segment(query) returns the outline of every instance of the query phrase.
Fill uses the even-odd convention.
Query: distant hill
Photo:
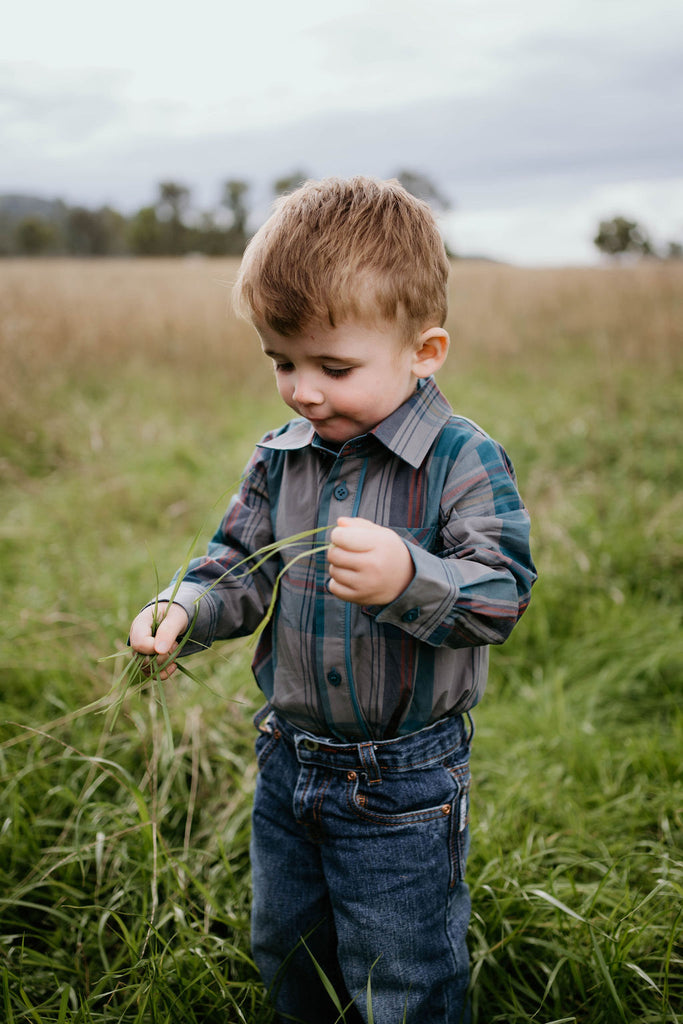
[[[39,217],[52,222],[64,220],[67,208],[65,203],[57,198],[51,200],[36,196],[16,194],[1,194],[0,199],[0,217],[5,223],[14,224],[27,217]]]

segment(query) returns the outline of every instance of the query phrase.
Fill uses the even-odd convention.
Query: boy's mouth
[[[330,421],[333,417],[332,415],[324,416],[314,415],[302,410],[298,410],[300,415],[304,417],[313,426],[321,425]]]
[[[308,421],[313,428],[318,433],[322,436],[322,435],[326,433],[326,427],[329,432],[329,421],[326,419],[310,419],[309,417]]]
[[[337,419],[335,416],[321,417],[312,417],[308,416],[305,417],[314,430],[322,436],[329,434],[330,430],[334,430],[334,425]]]

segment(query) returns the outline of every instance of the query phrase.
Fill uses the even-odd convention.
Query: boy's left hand
[[[330,535],[331,545],[327,554],[330,579],[328,589],[335,596],[352,603],[385,605],[395,600],[406,588],[414,576],[414,565],[407,547],[401,538],[392,530],[361,518],[340,517]]]

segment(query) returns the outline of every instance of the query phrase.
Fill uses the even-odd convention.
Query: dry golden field
[[[44,373],[120,367],[122,363],[162,365],[189,373],[203,360],[224,359],[228,347],[236,378],[251,371],[254,348],[250,330],[230,315],[230,287],[238,266],[234,260],[197,260],[5,261],[0,264],[0,339],[3,364],[2,399]],[[659,368],[678,363],[683,345],[683,263],[644,263],[624,267],[564,269],[525,269],[487,263],[453,263],[449,326],[457,356],[475,360],[513,354],[522,360],[546,358],[556,345],[589,345],[606,358],[651,362]]]

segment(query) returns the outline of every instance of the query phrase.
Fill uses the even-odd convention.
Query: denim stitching
[[[471,774],[469,761],[448,770],[458,789],[457,797],[453,804],[450,834],[450,841],[452,864],[450,888],[454,887],[457,882],[464,880],[466,864],[466,848],[465,841],[467,828],[470,819],[469,804],[467,806],[467,812],[464,822],[462,821],[461,808],[463,800],[467,800],[471,785]]]
[[[301,791],[298,802],[298,808],[295,812],[295,819],[300,824],[304,824],[304,801],[309,788],[314,769],[310,768],[306,768],[306,776],[302,791]],[[295,788],[295,796],[298,789],[299,783],[298,778]]]
[[[322,818],[321,813],[325,795],[332,781],[332,774],[324,776],[316,791],[316,795],[313,801],[313,818],[318,823],[322,823]]]

